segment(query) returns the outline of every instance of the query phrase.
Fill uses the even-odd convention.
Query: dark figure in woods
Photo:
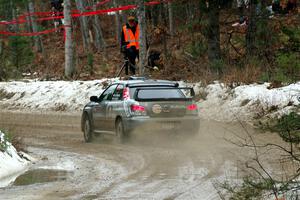
[[[258,0],[237,0],[237,5],[239,13],[239,22],[232,25],[233,26],[244,26],[248,25],[248,18],[246,13],[250,12],[249,11],[250,5],[252,5],[250,4],[255,5],[255,10],[258,3]]]
[[[121,36],[121,52],[124,53],[124,57],[128,59],[130,63],[128,63],[125,67],[125,71],[126,75],[128,75],[130,69],[130,71],[134,76],[136,72],[135,64],[137,63],[135,61],[137,57],[138,59],[139,53],[139,27],[138,23],[133,15],[131,15],[127,17],[128,22],[123,26]]]
[[[160,57],[161,53],[159,51],[153,50],[149,52],[148,61],[148,67],[149,67],[154,70],[159,70],[158,66],[160,65],[159,60],[160,62]]]
[[[51,6],[54,11],[58,12],[62,12],[63,10],[63,0],[51,0]]]
[[[63,0],[51,0],[51,6],[53,13],[54,18],[56,16],[61,16],[63,15],[62,11],[63,13]],[[58,26],[63,24],[63,19],[57,19],[55,20],[54,21],[54,25],[56,29]]]

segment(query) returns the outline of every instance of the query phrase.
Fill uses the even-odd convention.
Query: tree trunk
[[[169,20],[169,27],[170,35],[173,36],[174,36],[175,31],[174,30],[174,23],[173,12],[172,3],[170,2],[168,2],[168,6]]]
[[[250,12],[249,19],[249,23],[246,35],[246,44],[247,54],[250,55],[250,56],[255,54],[255,44],[256,26],[256,7],[255,0],[250,0],[249,6]]]
[[[17,20],[17,16],[15,6],[14,8],[14,4],[12,0],[10,0],[10,5],[12,14],[12,18],[13,20]],[[17,23],[15,24],[13,24],[12,27],[12,31],[15,32],[19,32],[19,24]]]
[[[138,0],[138,18],[140,30],[139,41],[139,46],[140,44],[139,51],[139,62],[140,66],[139,73],[140,75],[144,75],[144,68],[146,65],[146,57],[147,53],[146,40],[146,35],[147,29],[146,25],[145,6],[145,1],[143,0]]]
[[[156,5],[158,6],[152,6],[151,11],[151,17],[152,25],[153,27],[157,27],[158,26],[159,18],[160,15],[156,13],[160,13],[160,9],[161,5]]]
[[[120,15],[118,11],[117,11],[115,15],[116,25],[116,33],[118,44],[121,44],[121,33],[120,35],[121,31],[122,27],[121,28]],[[118,5],[116,1],[117,0],[113,0],[113,3],[114,7],[118,7]]]
[[[209,1],[208,22],[207,38],[208,42],[208,56],[209,60],[211,63],[221,58],[220,41],[220,35],[219,16],[219,12],[220,14],[218,2],[214,0],[210,0],[212,1]]]
[[[32,21],[30,16],[26,16],[26,31],[28,32],[32,32],[33,31],[32,28],[31,21]],[[30,12],[29,9],[28,5],[27,7],[27,11]]]
[[[188,1],[185,6],[186,14],[186,24],[192,23],[195,16],[195,6],[193,2],[194,1]]]
[[[42,41],[40,36],[35,36],[33,37],[34,39],[34,44],[36,51],[42,53],[43,51],[43,46]],[[38,29],[37,24],[34,17],[32,16],[30,16],[30,24],[32,28],[32,32],[38,32]],[[35,12],[34,5],[32,0],[28,0],[28,5],[29,13],[33,13]]]
[[[82,37],[84,49],[88,52],[90,48],[90,40],[88,26],[88,22],[87,17],[83,16],[79,18],[81,29]],[[77,8],[80,12],[81,13],[85,12],[84,3],[83,5],[83,0],[75,0]]]
[[[0,38],[0,56],[4,55],[3,54],[3,45],[4,47],[3,43],[3,40],[4,39]]]
[[[98,51],[104,50],[102,51],[104,51],[104,55],[106,55],[106,44],[104,40],[103,34],[100,24],[101,24],[99,18],[99,16],[98,15],[94,15],[94,20],[93,27],[94,25],[95,35],[96,47]],[[96,10],[96,6],[93,6],[93,10],[95,11]]]
[[[14,42],[17,40],[17,36],[13,36],[15,37],[10,37],[9,40],[10,40],[14,43],[15,43],[11,48],[10,50],[11,60],[14,65],[17,68],[15,69],[19,69],[20,66],[19,61],[19,56],[17,52],[18,52],[18,46],[17,42]],[[17,16],[15,6],[14,8],[14,4],[12,0],[10,0],[10,5],[12,14],[12,18],[13,20],[17,20]],[[19,31],[19,24],[17,23],[15,24],[8,28],[12,29],[10,31],[18,33]]]
[[[75,68],[73,64],[73,50],[72,31],[72,27],[71,8],[71,4],[70,0],[64,0],[64,16],[65,34],[65,39],[66,37],[65,44],[65,76],[69,78],[70,78],[74,75],[75,71]]]
[[[170,54],[168,50],[167,39],[167,34],[168,30],[167,32],[168,22],[166,12],[168,10],[165,10],[165,6],[163,5],[161,5],[160,8],[160,20],[162,24],[160,24],[164,27],[166,27],[163,31],[162,35],[163,49],[164,55],[166,59],[167,57],[167,64],[166,64],[168,67],[168,63],[170,55]]]

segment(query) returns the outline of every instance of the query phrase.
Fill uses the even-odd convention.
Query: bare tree
[[[168,47],[167,35],[168,29],[167,30],[168,25],[168,21],[167,18],[168,18],[167,13],[167,6],[163,5],[160,5],[159,14],[159,21],[161,21],[161,24],[164,28],[161,29],[162,33],[162,38],[163,48],[164,56],[167,58],[171,57],[170,56],[170,53]],[[167,60],[166,66],[168,66],[168,58]]]
[[[249,5],[250,12],[249,19],[249,23],[246,36],[246,42],[247,54],[249,55],[253,55],[255,52],[255,44],[256,26],[256,7],[255,0],[250,0]]]
[[[137,12],[139,24],[140,29],[139,42],[139,63],[140,65],[139,74],[142,75],[144,74],[144,68],[146,65],[147,48],[146,45],[146,31],[147,29],[146,24],[145,5],[145,1],[143,0],[138,0],[138,14]]]
[[[43,52],[43,46],[42,41],[40,36],[34,36],[34,41],[35,47],[37,51],[38,52]],[[30,21],[30,25],[33,32],[38,32],[38,29],[37,24],[35,20],[34,16],[30,15],[29,17]],[[29,13],[33,13],[35,12],[34,5],[32,0],[28,0],[28,7]]]
[[[0,56],[2,56],[3,52],[3,51],[4,47],[3,49],[4,43],[3,45],[3,40],[4,39],[0,38]]]
[[[10,6],[12,18],[14,20],[18,20],[17,17],[16,9],[12,0],[10,0]],[[13,24],[11,28],[13,32],[19,32],[19,23],[14,23],[16,24]]]
[[[219,17],[220,13],[219,2],[214,0],[210,0],[209,2],[208,15],[208,19],[209,23],[207,32],[208,46],[208,57],[210,62],[213,62],[218,60],[221,58],[220,39],[220,30]]]
[[[93,28],[94,26],[95,33],[95,37],[96,47],[98,51],[104,50],[102,51],[104,51],[104,55],[106,55],[106,45],[103,34],[101,27],[101,25],[100,20],[98,15],[94,15]],[[94,12],[96,9],[96,5],[94,5],[93,8]]]
[[[174,36],[175,31],[174,28],[174,24],[173,11],[172,2],[168,2],[168,6],[169,20],[169,25],[170,35],[173,36]]]
[[[240,120],[239,122],[246,134],[247,135],[243,136],[234,133],[235,139],[226,140],[240,147],[249,149],[253,151],[253,155],[249,160],[245,162],[247,181],[242,185],[255,189],[262,194],[271,193],[276,200],[283,194],[288,195],[290,199],[298,199],[300,184],[298,180],[300,176],[300,162],[299,149],[300,139],[299,135],[300,131],[300,115],[295,112],[293,112],[288,115],[282,117],[274,122],[270,122],[262,125],[264,130],[275,132],[281,137],[283,141],[274,143],[272,142],[259,142],[254,135],[249,132],[244,124]],[[278,173],[274,173],[276,170],[266,167],[266,160],[272,163],[277,163],[279,168],[284,171]],[[231,195],[235,195],[239,193],[239,187],[236,187],[234,190],[230,190],[235,187],[230,187],[228,191]],[[288,166],[290,170],[284,170]]]
[[[71,8],[71,4],[70,0],[65,0],[64,3],[64,16],[65,34],[65,76],[69,78],[73,76],[75,72],[75,68],[73,64],[73,50],[72,31],[72,27]]]
[[[79,19],[81,27],[82,38],[83,42],[84,49],[88,52],[90,48],[90,40],[88,26],[88,20],[86,16],[81,16]],[[74,0],[76,1],[76,5],[78,9],[81,13],[85,12],[85,3],[84,5],[83,0]]]
[[[115,15],[116,25],[116,33],[118,44],[121,44],[121,36],[120,34],[121,30],[122,26],[121,28],[120,15],[118,11],[117,11]],[[113,3],[114,7],[118,7],[118,5],[116,1],[117,0],[113,0]]]

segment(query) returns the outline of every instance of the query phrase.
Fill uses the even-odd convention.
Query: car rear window
[[[146,88],[145,90],[141,89],[140,91],[139,89],[138,96],[136,96],[140,99],[176,99],[185,98],[185,96],[182,92],[181,90],[172,88],[168,89],[156,88]],[[130,94],[131,98],[134,98],[136,88],[131,88],[130,90]]]

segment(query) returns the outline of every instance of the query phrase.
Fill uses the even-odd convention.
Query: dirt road
[[[80,113],[67,115],[54,113],[40,114],[0,112],[0,126],[24,138],[24,141],[28,147],[29,154],[37,159],[30,168],[31,170],[42,169],[51,169],[68,171],[63,178],[47,182],[16,186],[14,185],[0,189],[0,199],[80,199],[202,199],[219,199],[218,195],[214,186],[216,181],[222,181],[237,174],[237,161],[244,160],[248,153],[225,141],[223,137],[230,138],[234,134],[241,134],[245,131],[239,124],[222,123],[211,121],[201,120],[201,130],[196,137],[191,138],[187,137],[157,134],[149,135],[137,134],[130,143],[122,144],[117,144],[111,136],[99,137],[96,142],[89,144],[84,143],[82,134],[80,130]],[[255,131],[249,128],[250,133]]]

